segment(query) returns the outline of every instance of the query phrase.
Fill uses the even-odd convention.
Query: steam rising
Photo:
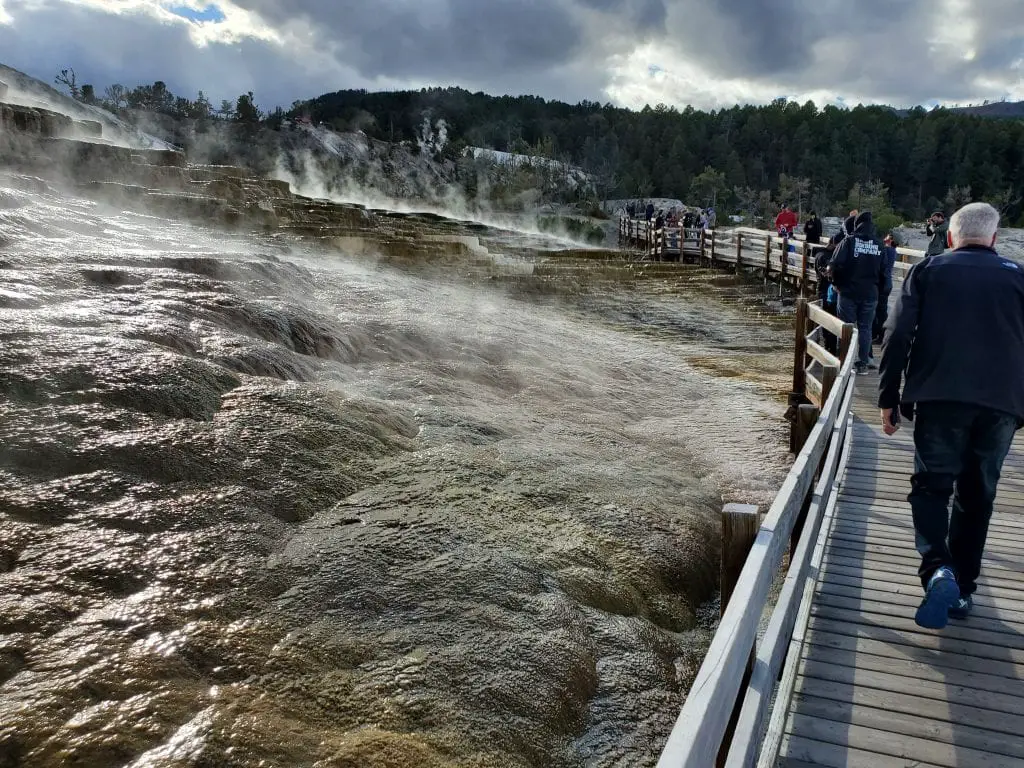
[[[769,500],[786,464],[774,391],[783,389],[788,333],[681,282],[605,283],[592,294],[562,301],[509,296],[488,286],[404,273],[278,237],[230,236],[148,216],[100,213],[95,205],[0,176],[0,275],[0,390],[8,404],[0,428],[0,636],[0,758],[36,765],[172,767],[183,759],[238,768],[262,765],[511,766],[652,765],[709,637],[701,606],[715,592],[717,512],[723,496],[756,502]],[[512,233],[486,232],[511,253],[524,241]],[[713,372],[729,366],[763,373],[753,381]]]

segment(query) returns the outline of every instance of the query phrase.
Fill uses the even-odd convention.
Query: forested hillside
[[[613,197],[646,196],[684,197],[737,210],[754,211],[786,196],[791,204],[826,210],[846,204],[851,195],[882,196],[901,214],[919,218],[931,209],[976,198],[996,202],[1012,221],[1021,217],[1024,192],[1024,120],[995,120],[944,110],[916,109],[902,115],[887,107],[824,108],[780,100],[763,107],[743,106],[712,113],[659,106],[638,112],[590,102],[572,105],[530,97],[494,97],[453,88],[398,92],[338,91],[295,106],[292,110],[340,130],[358,130],[387,141],[415,140],[424,120],[444,120],[455,149],[470,145],[556,157],[584,167],[597,178],[601,195]]]
[[[264,173],[288,143],[281,131],[290,121],[327,126],[339,132],[364,132],[369,137],[420,155],[423,162],[445,166],[443,177],[459,185],[468,200],[499,206],[511,205],[533,191],[536,199],[667,197],[766,219],[781,202],[822,213],[840,213],[848,207],[872,208],[884,225],[893,226],[902,218],[920,219],[936,208],[950,209],[972,200],[987,200],[1000,208],[1008,224],[1024,224],[1024,120],[1014,117],[998,119],[948,109],[898,111],[881,105],[848,109],[778,100],[766,106],[747,106],[712,112],[656,106],[637,111],[587,101],[574,105],[527,96],[495,97],[451,87],[389,92],[339,91],[264,114],[250,92],[215,109],[201,91],[195,101],[172,94],[162,82],[130,88],[116,84],[105,88],[102,98],[91,85],[78,85],[73,70],[63,70],[56,80],[81,102],[99,104],[190,150],[201,147],[214,162],[237,161]],[[508,170],[467,154],[470,145],[565,162],[564,166],[536,162]],[[588,184],[578,185],[551,178],[557,168],[581,167],[589,173]],[[237,129],[230,133],[215,129],[210,135],[232,139],[221,147],[202,137],[226,122]],[[999,106],[986,114],[1014,114],[1013,105]],[[337,168],[337,173],[366,173],[356,165]]]

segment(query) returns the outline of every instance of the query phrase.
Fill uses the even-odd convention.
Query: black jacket
[[[830,262],[831,279],[841,296],[856,301],[877,300],[880,292],[891,288],[891,272],[887,273],[882,243],[876,239],[871,212],[864,212],[857,217],[853,233],[839,244]]]
[[[808,220],[804,226],[804,232],[806,241],[812,244],[820,244],[823,228],[821,220],[815,217]]]
[[[970,246],[931,257],[913,266],[906,278],[892,314],[887,321],[880,368],[879,408],[896,408],[900,403],[901,376],[907,371],[902,401],[908,404],[933,401],[962,402],[1006,412],[1024,421],[1024,267],[985,247]]]
[[[896,248],[892,246],[883,246],[883,259],[884,281],[880,286],[879,293],[879,301],[887,300],[892,290],[892,281],[894,265],[898,257]]]

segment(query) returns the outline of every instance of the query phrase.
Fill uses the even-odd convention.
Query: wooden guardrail
[[[822,522],[835,502],[833,488],[844,453],[854,389],[857,334],[854,326],[843,324],[816,305],[801,298],[797,303],[793,404],[797,412],[791,444],[798,456],[751,542],[736,519],[745,514],[748,521],[750,509],[728,505],[723,516],[723,606],[720,624],[660,758],[657,768],[707,768],[715,764],[729,768],[750,768],[757,764],[768,725],[776,684],[793,637],[808,620],[809,606],[804,599],[813,589],[812,563]],[[760,643],[756,638],[766,610],[768,595],[788,551],[789,557],[785,580]],[[833,354],[822,341],[826,331],[835,335],[839,347]],[[740,264],[745,260],[743,240],[732,241]],[[790,694],[779,689],[777,699],[783,707]],[[771,240],[760,258],[771,259]],[[735,562],[744,563],[736,576]]]
[[[692,261],[699,264],[733,270],[738,274],[745,271],[761,273],[765,279],[776,279],[782,284],[787,284],[802,296],[812,296],[819,280],[813,266],[816,249],[823,248],[824,244],[809,244],[802,237],[782,238],[773,232],[742,227],[708,230],[664,227],[656,229],[653,222],[625,217],[619,221],[619,237],[621,244],[639,251],[642,259],[663,260],[668,256],[672,260]],[[894,266],[894,279],[900,280],[913,264],[923,259],[925,255],[923,251],[901,247],[896,249],[898,259]]]

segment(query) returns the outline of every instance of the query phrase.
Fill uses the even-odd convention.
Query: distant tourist
[[[630,219],[635,218],[636,214],[636,207],[633,202],[629,202],[626,207],[626,211],[627,215]]]
[[[660,230],[664,228],[665,224],[665,218],[663,210],[658,210],[657,214],[655,218],[655,225],[654,223],[655,230]]]
[[[706,228],[712,230],[716,227],[717,215],[713,207],[709,207],[707,210],[707,215]]]
[[[781,210],[777,216],[774,224],[776,231],[781,234],[784,228],[787,236],[794,232],[798,224],[798,219],[797,214],[790,209],[788,205],[784,203]]]
[[[645,214],[646,221],[650,222],[654,215],[655,211],[655,207],[653,203],[649,203],[646,207]]]
[[[884,261],[883,266],[887,273],[886,290],[880,290],[878,303],[872,330],[872,337],[874,342],[879,344],[883,342],[885,324],[888,317],[888,306],[892,283],[892,276],[897,253],[893,236],[890,232],[884,239],[883,257]]]
[[[810,211],[808,220],[805,223],[803,230],[806,241],[811,244],[820,244],[823,232],[823,225],[821,221],[818,217],[815,211]]]
[[[916,613],[917,625],[940,630],[951,618],[966,619],[971,610],[1001,469],[1016,431],[1024,424],[1024,272],[1019,264],[998,255],[994,248],[1000,216],[996,209],[985,203],[971,203],[953,214],[949,228],[952,250],[925,259],[910,270],[886,328],[878,400],[884,432],[890,435],[899,430],[899,413],[914,420],[915,468],[909,495],[921,564],[918,572],[926,594]],[[906,379],[901,397],[901,377],[906,370]],[[954,492],[951,517],[947,507]]]
[[[931,216],[926,225],[926,234],[931,238],[926,251],[926,256],[933,256],[943,253],[947,247],[947,235],[949,230],[949,226],[942,211],[936,211]]]
[[[891,289],[887,284],[887,274],[884,268],[883,247],[876,237],[872,214],[868,211],[859,214],[855,220],[852,234],[844,239],[836,249],[829,264],[831,279],[838,292],[837,312],[843,322],[856,324],[858,332],[858,344],[856,370],[857,374],[866,374],[869,368],[876,367],[872,362],[872,327],[880,294]]]

